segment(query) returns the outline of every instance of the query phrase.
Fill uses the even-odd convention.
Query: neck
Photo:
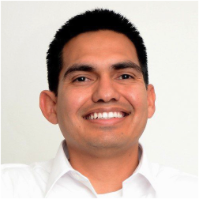
[[[138,152],[138,142],[128,150],[124,151],[116,156],[107,155],[103,158],[102,156],[92,156],[82,152],[74,150],[70,147],[69,148],[70,162],[73,168],[78,171],[89,179],[95,190],[99,194],[107,193],[116,191],[122,188],[122,182],[132,175],[138,165],[139,161]]]

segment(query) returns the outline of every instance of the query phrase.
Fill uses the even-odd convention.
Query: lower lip
[[[126,117],[118,118],[104,119],[84,119],[87,121],[95,124],[106,125],[113,125],[117,123],[121,122],[126,118],[129,116],[124,116]]]

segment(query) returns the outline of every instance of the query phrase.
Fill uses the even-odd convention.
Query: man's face
[[[125,35],[111,31],[99,31],[83,33],[72,39],[65,45],[62,56],[63,60],[63,67],[59,77],[58,94],[56,108],[58,123],[69,148],[76,150],[86,151],[91,153],[92,150],[103,151],[103,150],[110,151],[124,150],[136,144],[144,129],[148,118],[152,116],[154,111],[149,107],[151,102],[151,92],[146,89],[140,66],[135,48],[133,44]]]

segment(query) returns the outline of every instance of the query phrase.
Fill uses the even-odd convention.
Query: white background
[[[148,156],[151,161],[170,166],[192,174],[197,175],[197,162],[198,150],[197,123],[198,119],[197,70],[198,65],[197,60],[197,46],[198,42],[197,33],[198,26],[197,19],[197,2],[102,2],[2,2],[2,163],[24,163],[28,164],[37,161],[47,160],[54,157],[61,141],[63,137],[59,129],[58,125],[52,125],[44,118],[39,108],[39,95],[42,90],[48,89],[46,67],[46,53],[49,44],[52,40],[55,33],[69,18],[88,9],[101,8],[108,8],[119,12],[132,21],[141,33],[147,47],[149,64],[149,80],[155,87],[157,97],[156,106],[156,112],[153,118],[149,120],[146,129],[141,138],[141,141],[144,145]]]

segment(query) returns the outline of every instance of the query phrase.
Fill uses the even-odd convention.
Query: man
[[[155,93],[153,85],[149,84],[148,78],[147,59],[146,49],[142,38],[137,30],[128,20],[112,11],[99,9],[92,11],[88,11],[71,19],[59,29],[49,48],[47,58],[49,90],[42,91],[40,95],[40,108],[46,119],[53,124],[58,124],[65,139],[61,144],[56,156],[53,160],[29,165],[18,165],[4,166],[2,173],[3,197],[47,197],[51,198],[68,197],[153,197],[197,197],[197,178],[174,169],[150,163],[139,140],[145,128],[148,118],[152,117],[155,111]]]

